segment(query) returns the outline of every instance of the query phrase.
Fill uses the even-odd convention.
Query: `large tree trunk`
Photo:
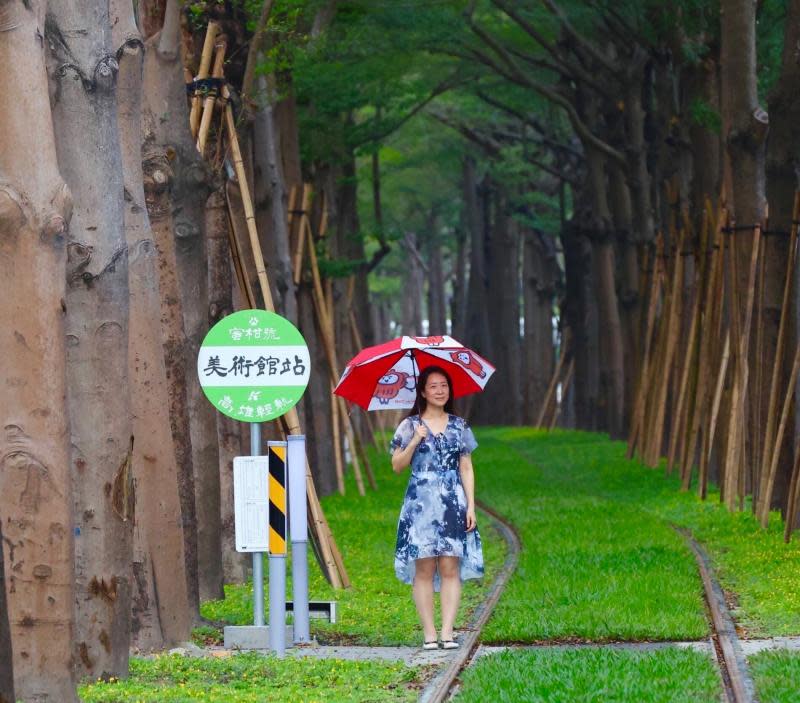
[[[497,190],[494,194],[494,216],[490,241],[488,298],[484,303],[489,309],[489,326],[493,341],[493,355],[489,360],[498,368],[483,396],[483,405],[491,409],[491,424],[517,425],[521,422],[522,395],[520,353],[520,319],[519,240],[517,224],[509,218],[507,211],[507,198]]]
[[[794,196],[797,189],[800,170],[800,106],[796,98],[800,89],[800,67],[797,56],[798,43],[800,39],[800,0],[790,0],[786,17],[781,75],[769,100],[770,130],[766,156],[766,190],[769,209],[770,229],[783,234],[767,237],[766,246],[764,312],[764,345],[763,368],[767,369],[760,390],[763,418],[766,423],[771,371],[775,362],[775,349],[782,306],[782,286],[785,279],[788,259],[788,233],[792,227]],[[786,509],[789,479],[792,467],[792,441],[785,441],[782,448],[769,508]],[[793,315],[791,329],[784,352],[778,387],[783,390],[789,382],[793,353],[797,343],[797,322]],[[798,311],[797,290],[795,288],[795,300],[790,302],[793,310]],[[788,427],[794,426],[794,422],[790,420]],[[766,514],[766,505],[761,511]],[[796,270],[789,273],[796,276]]]
[[[158,253],[162,308],[162,329],[170,402],[170,420],[179,474],[179,485],[184,543],[185,569],[189,602],[196,618],[199,605],[198,543],[188,376],[195,377],[194,366],[187,370],[188,352],[180,285],[178,275],[177,238],[192,238],[196,244],[202,230],[203,211],[194,205],[200,191],[187,198],[188,191],[199,191],[205,182],[205,173],[189,134],[182,63],[179,49],[180,43],[179,2],[170,0],[166,10],[164,28],[147,42],[144,71],[144,149],[145,187],[148,211]],[[207,312],[203,300],[203,316]]]
[[[272,78],[261,75],[258,80],[260,108],[256,114],[253,127],[256,195],[268,212],[270,229],[260,231],[266,255],[271,264],[270,282],[277,311],[292,322],[297,323],[297,305],[288,229],[288,192],[279,152],[280,142],[274,107],[276,98]]]
[[[534,230],[524,232],[523,257],[524,337],[522,358],[523,374],[523,404],[522,419],[525,424],[532,425],[537,419],[554,371],[553,316],[556,274],[555,247],[546,239],[546,235]]]
[[[0,521],[3,525],[4,589],[11,633],[16,696],[21,699],[55,703],[76,702],[73,660],[73,529],[66,394],[66,343],[64,323],[66,250],[65,233],[71,207],[70,193],[59,176],[45,67],[44,45],[46,2],[6,4],[3,18],[8,28],[0,45],[0,59],[10,70],[2,72],[0,88],[5,96],[20,95],[19,87],[25,85],[24,99],[8,101],[0,121],[0,278],[7,286],[0,300],[0,358],[4,359],[0,412]]]
[[[726,140],[729,171],[725,186],[726,198],[733,223],[738,227],[750,228],[761,224],[765,213],[765,141],[767,130],[767,115],[758,105],[755,38],[756,6],[751,0],[721,0],[721,93],[723,133]],[[755,360],[748,358],[743,341],[734,339],[733,375],[738,390],[734,397],[730,435],[739,420],[739,408],[761,402],[755,382],[756,375],[746,367]],[[754,230],[735,230],[727,236],[736,238],[737,283],[739,294],[737,317],[744,336],[751,254],[755,241]],[[741,480],[740,462],[745,462],[745,450],[753,445],[752,434],[756,429],[746,421],[741,447],[733,445],[726,464],[723,490],[725,502],[731,510],[739,503],[739,497],[745,489]]]
[[[482,198],[480,198],[475,161],[468,157],[462,163],[462,183],[466,223],[470,245],[469,270],[469,281],[467,285],[464,338],[458,340],[464,344],[474,349],[489,360],[493,360],[493,346],[489,326],[489,312],[486,302],[488,298],[487,249],[486,234],[482,212]],[[474,420],[480,422],[489,422],[491,418],[491,407],[482,399],[475,400],[471,398],[470,402],[475,404]]]
[[[223,577],[224,583],[241,583],[246,579],[247,571],[246,555],[238,553],[235,548],[235,526],[233,486],[233,459],[241,453],[241,440],[240,423],[218,412],[216,434],[219,447],[220,542]],[[231,260],[229,238],[229,222],[224,187],[210,195],[207,201],[205,229],[207,242],[208,266],[208,289],[209,301],[208,320],[209,328],[233,312]]]
[[[609,208],[607,177],[605,170],[605,158],[596,150],[590,147],[587,152],[587,163],[589,170],[589,189],[592,195],[592,211],[590,223],[592,234],[593,261],[597,286],[596,291],[600,330],[600,351],[603,362],[600,368],[600,398],[604,405],[605,427],[613,438],[621,438],[624,433],[624,380],[622,335],[615,281],[615,259],[612,235],[611,213]]]
[[[0,519],[0,703],[14,703],[16,699],[14,692],[12,650],[11,635],[8,617],[8,609],[6,595],[6,582],[4,568],[4,547],[2,529],[2,519]]]
[[[129,257],[130,319],[129,366],[134,441],[132,467],[137,499],[134,539],[132,615],[132,634],[135,645],[141,650],[154,649],[188,638],[190,620],[184,571],[184,552],[177,478],[178,473],[169,424],[167,383],[161,337],[159,286],[155,247],[145,205],[141,151],[142,141],[141,106],[143,58],[144,49],[133,19],[133,9],[130,0],[114,2],[114,45],[124,47],[119,54],[120,67],[118,81],[120,95],[119,122],[125,190],[125,228]]]
[[[447,316],[446,310],[445,289],[442,255],[442,245],[441,240],[436,230],[436,219],[431,217],[431,225],[429,229],[428,252],[429,271],[428,284],[428,310],[429,334],[447,334],[446,320]]]
[[[463,222],[466,218],[462,218],[462,225],[456,233],[456,243],[457,247],[455,267],[453,274],[452,285],[453,292],[450,307],[452,334],[459,341],[465,337],[467,294],[467,276],[468,242]]]
[[[46,36],[51,49],[53,90],[53,119],[60,170],[73,194],[74,206],[67,242],[67,274],[66,317],[68,400],[70,423],[76,598],[75,661],[79,676],[126,676],[130,636],[132,537],[134,498],[131,465],[131,423],[128,378],[128,257],[123,220],[123,179],[117,115],[116,77],[118,66],[112,45],[108,1],[75,3],[65,0],[50,3]],[[102,158],[88,157],[100,153]]]

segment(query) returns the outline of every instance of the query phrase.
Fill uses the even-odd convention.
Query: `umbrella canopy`
[[[489,362],[451,337],[446,335],[422,337],[403,336],[382,344],[365,348],[349,362],[333,392],[367,410],[404,409],[413,407],[416,397],[416,378],[428,366],[439,366],[448,372],[452,381],[452,394],[454,398],[482,391],[495,369]]]

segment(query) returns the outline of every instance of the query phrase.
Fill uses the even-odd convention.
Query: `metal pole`
[[[288,470],[290,535],[292,547],[294,643],[310,642],[308,590],[307,549],[307,512],[305,435],[289,435],[287,457]]]
[[[270,600],[269,617],[269,648],[279,657],[285,656],[286,606],[285,600],[286,592],[286,555],[279,555],[269,554],[269,596]]]
[[[252,555],[253,589],[253,604],[254,626],[264,626],[264,599],[263,576],[263,554],[255,551]],[[251,437],[251,456],[261,456],[261,439],[260,424],[256,423],[250,423]]]
[[[287,486],[287,442],[269,441],[268,446],[270,481],[270,493],[269,520],[270,528],[269,551],[269,648],[279,657],[285,656],[286,640],[286,554],[287,522],[286,518],[287,506],[286,502]],[[281,489],[276,489],[273,494],[273,486]]]

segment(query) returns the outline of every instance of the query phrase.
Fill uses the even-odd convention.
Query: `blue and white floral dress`
[[[411,460],[411,474],[399,519],[395,558],[395,570],[398,578],[406,584],[413,583],[416,559],[440,556],[460,557],[460,580],[479,578],[484,574],[482,546],[478,529],[466,532],[466,516],[467,502],[459,470],[459,457],[470,453],[478,446],[472,431],[464,419],[450,414],[444,432],[437,434],[416,414],[403,420],[398,427],[390,445],[390,452],[407,447],[420,423],[428,427],[428,434],[416,448]],[[434,578],[434,588],[438,591],[440,582],[438,568]]]

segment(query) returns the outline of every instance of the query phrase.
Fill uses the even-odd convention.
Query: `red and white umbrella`
[[[444,335],[423,337],[403,336],[382,344],[365,348],[349,362],[335,389],[334,393],[367,410],[407,409],[413,407],[416,397],[416,378],[428,366],[439,366],[448,372],[452,381],[452,394],[454,398],[482,391],[495,369],[489,362],[451,337]]]

